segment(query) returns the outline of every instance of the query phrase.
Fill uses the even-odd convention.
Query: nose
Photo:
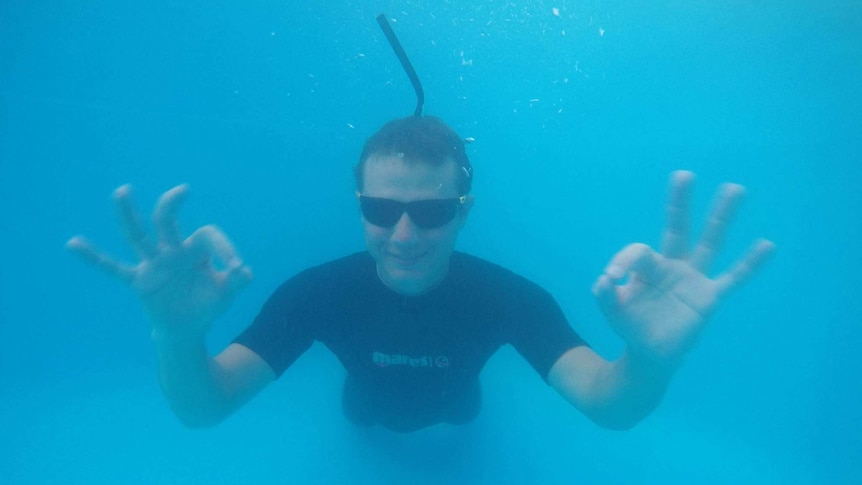
[[[409,242],[417,238],[419,229],[409,217],[405,211],[393,228],[391,237],[392,241]]]

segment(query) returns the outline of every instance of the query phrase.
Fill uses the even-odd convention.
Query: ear
[[[355,198],[356,204],[355,206],[360,219],[360,221],[364,222],[364,218],[362,214],[360,202],[360,194],[361,194],[359,190],[355,190]]]
[[[473,206],[475,201],[475,197],[469,193],[466,200],[462,206],[458,216],[459,220],[459,224],[462,228],[467,220],[469,213]]]

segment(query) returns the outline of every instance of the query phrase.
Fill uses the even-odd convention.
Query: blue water
[[[219,483],[859,483],[862,449],[860,329],[862,162],[862,4],[853,0],[812,2],[598,1],[463,2],[445,1],[226,2],[197,0],[134,2],[3,0],[0,14],[0,482],[18,484]],[[110,192],[130,181],[142,210],[149,210],[159,193],[181,182],[191,184],[190,198],[181,211],[184,230],[215,221],[229,234],[255,273],[256,279],[211,331],[210,348],[216,352],[248,324],[274,287],[299,269],[363,248],[350,171],[365,138],[386,120],[413,112],[413,92],[373,18],[385,10],[426,86],[426,113],[441,116],[476,142],[468,147],[476,172],[476,205],[458,246],[530,277],[555,294],[577,331],[608,359],[618,355],[622,344],[602,319],[588,289],[612,253],[631,241],[659,244],[668,174],[679,167],[697,172],[694,214],[706,214],[714,188],[723,181],[741,182],[750,190],[718,265],[726,268],[758,235],[775,240],[779,249],[769,266],[724,305],[678,375],[660,408],[631,432],[600,430],[562,401],[511,348],[503,348],[482,373],[486,404],[478,420],[465,427],[439,426],[409,435],[355,429],[340,415],[339,394],[343,369],[325,349],[315,345],[285,376],[218,428],[187,431],[172,416],[160,394],[148,324],[130,290],[82,264],[62,248],[67,238],[82,232],[110,253],[134,260],[116,227]]]

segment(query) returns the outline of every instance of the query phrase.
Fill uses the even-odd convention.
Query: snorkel
[[[417,102],[413,117],[421,118],[424,101],[424,91],[417,74],[405,51],[390,24],[385,14],[381,13],[376,18],[379,25],[410,81],[416,94]],[[462,184],[464,188],[462,195],[468,193],[471,186],[473,174],[473,168],[466,155],[464,144],[474,142],[473,137],[462,139],[446,124],[439,120],[458,140],[453,140],[453,148],[456,152],[460,152],[460,156],[455,157],[464,178]],[[360,160],[360,164],[357,168],[357,180],[361,180],[362,174],[361,166],[366,154],[364,150]]]
[[[376,18],[377,21],[404,70],[410,80],[416,94],[417,100],[417,104],[414,113],[415,116],[421,116],[424,102],[424,92],[417,74],[390,24],[385,14],[381,13]]]

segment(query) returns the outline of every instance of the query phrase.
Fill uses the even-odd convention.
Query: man
[[[392,430],[407,432],[442,422],[457,424],[468,422],[480,411],[479,373],[487,359],[502,345],[510,342],[553,388],[600,426],[620,430],[633,426],[657,407],[676,367],[694,344],[721,298],[749,277],[773,250],[773,243],[761,239],[730,271],[712,280],[705,275],[743,191],[740,185],[724,185],[702,239],[692,253],[688,252],[688,195],[692,174],[685,172],[674,173],[662,255],[642,244],[631,244],[615,255],[592,289],[611,326],[627,344],[622,357],[610,363],[598,355],[571,329],[553,298],[535,284],[491,263],[454,251],[457,235],[465,224],[474,201],[470,193],[473,171],[459,136],[438,118],[414,116],[389,122],[368,140],[356,168],[357,193],[367,250],[302,272],[286,282],[271,296],[251,326],[213,359],[204,346],[204,333],[237,293],[252,277],[225,236],[215,227],[205,226],[183,241],[176,226],[176,211],[187,190],[181,185],[163,194],[153,215],[158,244],[150,242],[131,204],[128,185],[114,192],[126,237],[142,259],[137,266],[124,265],[99,252],[81,237],[72,238],[67,245],[81,256],[130,284],[139,294],[152,321],[163,391],[175,414],[189,427],[215,425],[278,377],[317,339],[333,351],[348,371],[343,393],[344,414],[358,425],[380,424]]]

